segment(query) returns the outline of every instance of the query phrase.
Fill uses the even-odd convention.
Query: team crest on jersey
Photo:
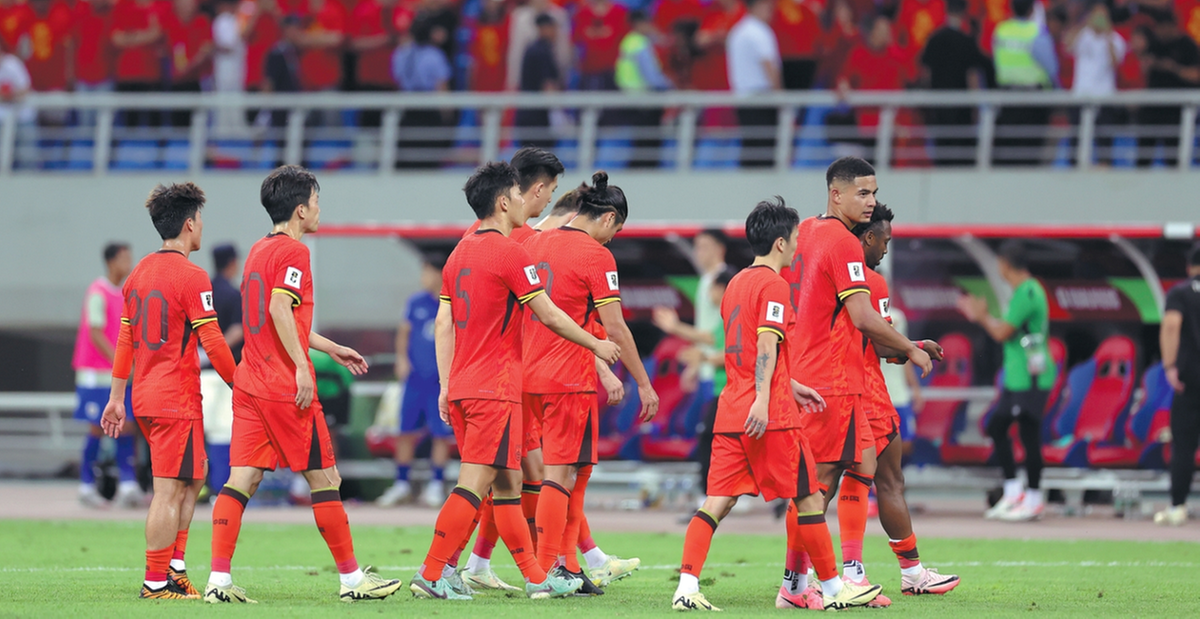
[[[288,267],[285,274],[284,283],[289,286],[299,290],[302,282],[302,272],[298,269],[294,267]]]
[[[847,264],[847,265],[851,282],[866,282],[864,267],[863,262],[852,262]]]
[[[608,286],[611,291],[619,291],[618,274],[616,271],[605,272],[605,274]]]
[[[884,298],[879,300],[879,312],[883,318],[890,318],[890,298]]]
[[[540,279],[535,266],[534,265],[530,265],[524,268],[524,272],[527,278],[528,282],[532,285],[541,285]]]
[[[213,295],[212,291],[201,292],[200,297],[202,304],[203,309],[206,311],[214,311]]]
[[[774,322],[779,324],[783,324],[784,316],[784,307],[781,303],[773,302],[767,302],[766,320],[770,322]]]

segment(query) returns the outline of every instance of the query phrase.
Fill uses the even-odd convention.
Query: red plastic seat
[[[1074,440],[1071,445],[1043,447],[1043,456],[1048,465],[1087,467],[1087,445],[1110,443],[1114,441],[1115,431],[1130,403],[1134,388],[1135,379],[1136,347],[1130,338],[1123,336],[1112,336],[1101,343],[1094,356],[1096,363],[1096,373],[1091,387],[1084,400],[1072,433]]]
[[[956,416],[964,404],[963,400],[928,401],[916,418],[913,461],[920,464],[941,463],[941,447],[949,442]],[[944,351],[944,360],[934,365],[934,373],[929,383],[930,387],[965,387],[971,384],[973,373],[973,344],[964,334],[950,332],[938,340]]]

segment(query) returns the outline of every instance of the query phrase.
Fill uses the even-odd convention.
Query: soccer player
[[[184,554],[197,496],[204,484],[207,466],[201,405],[198,341],[203,345],[214,368],[228,384],[234,376],[235,362],[217,323],[210,281],[203,269],[187,260],[190,253],[200,249],[203,225],[200,212],[205,202],[204,193],[192,183],[155,187],[146,203],[153,224],[163,241],[161,250],[144,258],[131,273],[123,288],[124,300],[110,395],[101,420],[105,433],[115,438],[121,433],[126,417],[125,396],[131,365],[137,364],[132,396],[138,422],[150,448],[154,492],[146,521],[146,571],[140,597],[146,599],[196,599],[200,597],[187,576]]]
[[[900,416],[892,404],[883,375],[879,355],[871,342],[864,344],[865,380],[863,403],[871,428],[877,455],[877,469],[874,480],[878,498],[880,523],[889,537],[889,544],[900,564],[902,575],[902,593],[907,595],[946,594],[960,583],[956,575],[941,575],[935,570],[922,567],[904,493],[904,481],[901,465],[903,447],[900,439]],[[891,226],[893,212],[885,204],[876,204],[869,223],[857,225],[852,231],[860,240],[863,251],[872,306],[890,323],[890,296],[886,280],[875,270],[886,254],[892,237]],[[862,536],[852,537],[849,532],[860,533],[859,523],[849,521],[847,517],[855,515],[852,509],[843,510],[840,506],[866,502],[868,487],[842,482],[839,499],[839,519],[841,523],[844,578],[862,585],[868,582],[862,560]],[[936,349],[937,343],[927,340],[922,343],[929,350]]]
[[[790,302],[797,315],[793,344],[795,353],[791,376],[797,380],[805,380],[824,397],[827,407],[822,413],[801,416],[805,435],[809,438],[817,468],[819,488],[825,495],[826,504],[836,493],[839,480],[846,469],[854,469],[847,482],[870,488],[876,468],[875,445],[862,401],[864,391],[862,335],[869,337],[880,354],[889,357],[908,357],[927,374],[931,367],[930,354],[895,331],[871,305],[861,244],[849,230],[859,223],[868,223],[874,208],[877,188],[874,168],[862,158],[844,157],[830,164],[826,174],[828,193],[826,214],[800,221],[796,252],[784,275],[791,288]],[[851,509],[850,519],[865,528],[867,505],[865,501],[839,505],[839,510]],[[808,568],[802,553],[786,566],[785,577]],[[794,533],[789,531],[789,547],[795,546]]]
[[[562,553],[574,554],[583,512],[583,499],[592,467],[597,462],[596,443],[600,423],[595,409],[597,377],[592,353],[557,336],[531,316],[524,326],[523,344],[524,380],[523,406],[526,418],[535,417],[540,423],[545,476],[536,514],[538,561],[543,570],[554,568]],[[611,252],[604,247],[623,227],[628,215],[627,197],[619,187],[608,185],[608,175],[603,170],[593,175],[593,187],[579,194],[579,212],[568,225],[534,235],[524,244],[547,287],[547,295],[580,326],[588,330],[598,320],[622,351],[621,359],[637,383],[643,421],[650,421],[658,411],[658,400],[621,310],[618,272]],[[579,568],[568,570],[565,557],[556,569],[561,576],[571,575],[584,581],[583,593],[602,593]]]
[[[452,586],[447,562],[471,533],[488,490],[493,490],[494,517],[499,533],[526,579],[525,593],[533,599],[567,596],[579,589],[583,581],[552,576],[539,566],[521,507],[522,414],[519,406],[522,389],[521,330],[526,304],[548,329],[592,351],[607,363],[614,363],[621,353],[617,344],[597,339],[576,324],[546,296],[534,260],[508,235],[525,222],[526,213],[515,168],[506,163],[490,163],[480,167],[464,186],[467,201],[481,223],[477,231],[460,242],[446,263],[436,325],[441,415],[452,424],[462,457],[459,481],[439,513],[430,550],[409,588],[419,597],[445,599],[471,599],[465,586]]]
[[[102,250],[107,273],[92,282],[87,289],[74,351],[73,365],[76,375],[76,391],[78,402],[73,418],[89,423],[89,434],[85,439],[80,466],[79,501],[86,506],[101,507],[107,504],[95,486],[95,466],[100,450],[102,433],[100,417],[111,390],[113,362],[120,326],[120,318],[124,303],[121,288],[132,267],[131,250],[125,243],[110,243]],[[116,458],[119,469],[120,481],[115,499],[115,504],[133,507],[142,501],[142,492],[137,483],[134,464],[136,439],[132,419],[117,438]],[[131,397],[127,394],[127,407]]]
[[[556,155],[543,149],[534,147],[523,147],[514,154],[511,160],[512,167],[517,171],[520,181],[520,190],[525,203],[525,221],[539,216],[549,204],[558,185],[558,178],[566,170]],[[518,243],[523,243],[536,231],[526,223],[523,223],[512,230],[510,237]],[[477,220],[468,229],[464,238],[476,232],[482,224]]]
[[[816,481],[816,473],[807,440],[801,429],[799,402],[812,415],[824,406],[822,397],[790,376],[791,332],[796,316],[789,306],[789,287],[779,274],[795,252],[799,216],[780,199],[758,203],[746,219],[746,237],[755,255],[753,264],[732,278],[722,300],[720,313],[725,325],[727,385],[718,401],[706,501],[693,518],[686,532],[679,583],[672,599],[673,610],[717,610],[699,590],[699,578],[716,528],[742,495],[760,495],[769,502],[779,498],[789,499],[797,511],[794,528],[817,565],[824,591],[819,608],[838,609],[863,605],[875,597],[881,587],[861,587],[838,580],[835,558]],[[801,608],[817,607],[801,587],[797,593]]]
[[[396,482],[375,501],[381,506],[392,506],[404,501],[412,494],[408,477],[418,440],[426,430],[431,436],[431,480],[426,486],[420,500],[429,507],[440,507],[445,499],[443,476],[453,438],[453,431],[439,416],[437,405],[439,391],[434,334],[434,323],[439,303],[437,296],[441,288],[443,257],[424,256],[420,278],[421,290],[409,297],[404,319],[398,327],[396,338],[396,377],[405,384],[400,412],[399,435],[395,444]]]
[[[243,589],[232,583],[230,569],[245,506],[263,478],[263,472],[280,464],[304,476],[310,485],[314,519],[335,560],[340,582],[340,601],[386,598],[400,588],[401,581],[384,579],[368,570],[360,569],[354,553],[352,536],[339,491],[340,479],[325,416],[315,393],[315,372],[307,352],[310,347],[325,353],[355,374],[363,374],[368,366],[360,354],[312,331],[313,287],[309,250],[300,239],[319,228],[319,185],[315,176],[303,167],[288,165],[273,170],[262,183],[259,199],[273,222],[272,232],[253,245],[245,261],[242,288],[245,337],[242,360],[235,377],[230,478],[218,496],[213,509],[212,569],[203,598],[209,603],[250,602]]]

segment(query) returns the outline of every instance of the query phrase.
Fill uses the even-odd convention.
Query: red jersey
[[[915,65],[907,60],[904,52],[894,45],[883,50],[874,50],[863,42],[851,50],[843,67],[843,76],[855,90],[902,90],[907,80],[912,77],[910,73]],[[879,126],[880,109],[876,107],[860,107],[855,109],[859,128]]]
[[[714,2],[701,22],[700,31],[720,35],[721,43],[708,47],[695,61],[692,71],[694,87],[699,90],[729,90],[724,38],[736,23],[745,15],[746,11],[743,4],[739,2],[727,12]]]
[[[0,8],[0,40],[11,54],[19,50],[19,45],[22,34],[26,32],[30,23],[37,19],[31,7],[26,3],[15,3]]]
[[[982,25],[978,41],[982,50],[986,53],[992,53],[992,40],[994,31],[1000,23],[1012,17],[1011,0],[975,0],[969,4],[969,15]]]
[[[609,2],[607,11],[600,15],[590,3],[582,5],[576,14],[574,22],[574,42],[582,48],[580,62],[580,72],[585,75],[602,73],[614,71],[619,52],[619,44],[629,30],[628,10],[622,5]]]
[[[1177,22],[1180,26],[1182,30],[1198,43],[1200,43],[1200,0],[1175,0],[1174,4],[1177,15]]]
[[[115,78],[119,82],[158,82],[162,75],[158,42],[131,47],[116,48]],[[154,23],[164,26],[168,20],[170,5],[160,0],[152,0],[144,4],[131,0],[119,0],[113,9],[113,32],[120,31],[128,33],[147,30]]]
[[[655,7],[653,14],[653,23],[658,31],[665,36],[670,36],[673,28],[676,23],[683,20],[691,20],[699,24],[705,12],[705,6],[697,0],[661,0]]]
[[[778,41],[780,54],[783,59],[811,59],[816,57],[819,43],[823,33],[819,17],[808,3],[802,0],[777,0],[776,11],[772,24]]]
[[[539,277],[552,301],[585,330],[595,334],[593,326],[597,321],[597,308],[621,301],[616,264],[611,252],[584,231],[576,228],[563,227],[532,236],[524,246],[535,263]],[[592,352],[553,333],[530,312],[524,325],[523,342],[524,377],[523,392],[537,394],[595,392],[597,383],[594,357]]]
[[[851,321],[843,303],[852,294],[869,292],[862,248],[859,240],[838,219],[822,216],[805,219],[799,225],[798,248],[792,263],[782,274],[791,287],[791,305],[797,314],[793,340],[792,377],[826,396],[856,395],[863,393],[863,374],[861,334]]]
[[[133,408],[139,417],[159,417],[196,420],[202,419],[199,358],[197,351],[198,338],[192,332],[202,325],[217,320],[210,281],[205,271],[178,251],[162,250],[144,257],[133,270],[123,286],[124,304],[121,322],[131,327],[134,369],[133,382]]]
[[[450,401],[470,399],[499,400],[520,403],[522,390],[522,347],[521,342],[524,304],[545,291],[533,261],[524,247],[495,230],[482,230],[463,238],[450,256],[444,269],[440,302],[450,304],[455,328],[454,356],[449,378],[448,395]]]
[[[332,89],[338,87],[342,78],[342,60],[340,47],[302,49],[300,57],[300,76],[302,88],[307,91],[315,91]],[[344,34],[346,30],[346,12],[342,5],[334,0],[324,0],[320,9],[313,14],[307,30],[307,34],[339,33]]]
[[[510,19],[506,16],[497,23],[477,23],[475,28],[470,50],[473,66],[472,73],[473,79],[472,90],[478,92],[499,92],[505,90],[510,23]]]
[[[245,259],[243,281],[241,288],[245,336],[241,362],[235,374],[235,385],[251,395],[265,400],[293,402],[296,394],[295,365],[283,345],[269,311],[270,298],[276,293],[290,296],[301,350],[307,355],[313,319],[313,286],[309,249],[306,245],[282,233],[275,233],[257,241]],[[310,360],[307,367],[316,379]]]
[[[206,45],[212,45],[212,27],[211,20],[203,14],[197,14],[185,23],[172,12],[164,25],[167,36],[167,48],[171,63],[172,81],[177,83],[198,81],[212,72],[211,60],[189,72],[184,73]]]
[[[910,56],[916,57],[924,47],[931,35],[944,24],[946,18],[945,3],[941,0],[902,0],[896,20],[897,42],[900,47],[908,50]]]
[[[539,231],[526,224],[518,228],[514,228],[508,237],[517,243],[522,244]],[[464,234],[463,239],[471,237],[479,230],[481,222],[477,219],[467,230]]]
[[[256,2],[251,0],[243,3],[239,10],[239,22],[245,29],[249,24],[249,30],[246,36],[246,79],[245,83],[247,90],[258,90],[262,87],[265,65],[265,59],[270,50],[281,38],[282,32],[278,21],[274,15],[260,12]]]
[[[788,283],[769,267],[761,265],[744,269],[731,279],[721,303],[721,314],[725,327],[725,364],[728,381],[719,398],[713,433],[742,433],[747,416],[756,396],[755,379],[758,335],[765,332],[775,333],[780,337],[775,371],[770,379],[770,399],[768,405],[768,430],[800,428],[799,410],[791,392],[791,334],[797,317],[790,306]]]
[[[22,36],[28,36],[30,44],[30,56],[24,61],[31,77],[32,89],[41,92],[67,89],[66,69],[69,43],[72,32],[72,12],[63,2],[59,1],[52,4],[46,16],[38,16],[35,12],[32,19],[27,23]]]
[[[864,381],[864,403],[873,418],[894,411],[881,368],[881,360],[872,342],[863,335],[864,363],[865,370]],[[874,270],[867,268],[867,283],[869,288],[873,307],[891,324],[890,310],[890,297],[886,280]]]
[[[379,0],[363,0],[353,9],[349,33],[352,37],[361,38],[408,33],[415,14],[407,7],[397,4],[385,9]],[[386,44],[379,47],[359,53],[357,59],[356,79],[358,84],[389,88],[395,88],[396,84],[391,72],[391,58],[395,46]]]
[[[76,79],[87,84],[94,84],[113,79],[113,70],[114,51],[111,40],[112,19],[113,13],[110,7],[99,13],[92,3],[82,0],[75,3],[73,14],[73,34],[75,46],[74,54]]]

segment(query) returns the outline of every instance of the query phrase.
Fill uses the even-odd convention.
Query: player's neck
[[[179,236],[178,238],[165,240],[162,245],[159,251],[165,251],[178,252],[187,258],[191,252],[191,244],[190,239],[185,239]]]
[[[288,221],[280,223],[275,225],[272,230],[272,234],[284,234],[298,241],[302,239],[304,232],[301,222],[294,218]]]
[[[106,278],[112,285],[117,286],[121,285],[122,280],[115,271],[109,271],[106,276]]]
[[[480,221],[479,231],[492,230],[500,231],[505,237],[510,236],[515,227],[512,222],[507,219],[504,214],[498,213]]]
[[[830,219],[836,219],[839,221],[849,230],[853,229],[854,225],[850,218],[839,212],[834,204],[828,204],[826,213],[823,218]]]
[[[754,267],[765,266],[773,270],[774,272],[779,273],[782,267],[781,268],[782,255],[774,252],[766,256],[756,256],[751,266]]]

